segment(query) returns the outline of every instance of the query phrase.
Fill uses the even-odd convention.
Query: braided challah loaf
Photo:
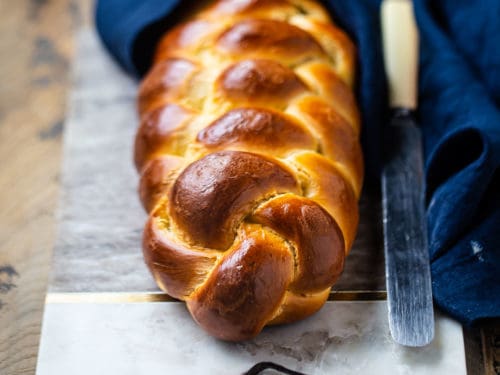
[[[346,35],[332,24],[326,11],[312,0],[220,0],[196,10],[189,19],[166,34],[159,44],[152,69],[141,84],[138,101],[141,124],[136,137],[135,162],[141,174],[140,197],[150,216],[145,228],[143,248],[146,262],[160,288],[173,297],[184,300],[194,319],[212,335],[225,340],[242,340],[255,337],[265,325],[291,322],[309,316],[321,308],[342,271],[345,257],[354,239],[358,221],[357,201],[361,189],[363,169],[359,140],[360,122],[352,91],[355,49]]]

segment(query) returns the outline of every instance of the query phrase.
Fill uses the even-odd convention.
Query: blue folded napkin
[[[471,1],[467,0],[415,0],[414,5],[421,36],[420,51],[419,106],[417,115],[424,134],[431,264],[435,302],[444,310],[464,323],[471,324],[483,318],[500,317],[500,21],[500,2],[496,0]],[[362,139],[368,175],[378,176],[380,165],[381,134],[387,121],[387,91],[382,56],[379,17],[380,0],[324,0],[323,4],[327,7],[335,21],[350,34],[358,47],[359,59],[359,72],[357,94],[362,113],[363,127]],[[195,0],[98,0],[96,10],[96,25],[103,42],[114,57],[126,71],[138,77],[142,76],[149,68],[154,48],[160,36],[175,23],[182,11],[188,9]]]

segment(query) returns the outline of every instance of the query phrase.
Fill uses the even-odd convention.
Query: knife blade
[[[389,84],[390,105],[392,109],[390,122],[385,130],[384,164],[381,177],[383,217],[385,265],[388,304],[389,326],[392,337],[399,344],[413,347],[424,346],[431,342],[434,336],[434,317],[428,248],[424,190],[424,178],[421,134],[414,117],[416,107],[417,57],[418,34],[417,34],[411,0],[384,0],[381,9],[385,67]]]

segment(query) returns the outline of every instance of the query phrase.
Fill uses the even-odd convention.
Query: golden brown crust
[[[245,146],[249,151],[254,145],[260,150],[270,154],[274,153],[281,154],[278,150],[285,149],[315,149],[316,143],[310,132],[306,130],[303,126],[292,118],[278,112],[256,108],[238,108],[228,112],[205,128],[200,131],[197,136],[197,141],[208,148],[213,149],[233,147],[236,145]]]
[[[149,161],[142,170],[139,188],[139,192],[142,203],[147,212],[151,212],[157,203],[169,192],[172,185],[185,163],[183,158],[167,154]]]
[[[288,291],[286,292],[281,304],[274,317],[266,324],[271,325],[289,323],[306,318],[319,310],[327,300],[330,293],[330,287],[318,293],[312,294],[298,294]]]
[[[140,197],[150,216],[145,229],[143,247],[145,260],[160,288],[175,297],[185,301],[194,319],[212,335],[225,340],[245,340],[257,335],[265,325],[291,322],[311,315],[324,305],[331,288],[341,274],[345,257],[354,241],[358,220],[357,200],[362,187],[363,165],[359,142],[360,119],[352,90],[355,52],[353,44],[330,20],[326,11],[314,0],[220,0],[208,2],[163,37],[158,46],[153,66],[139,89],[138,105],[141,122],[135,141],[135,163],[141,174]]]
[[[233,1],[223,0],[215,3],[215,5],[209,10],[214,14],[223,14],[225,15],[242,13],[243,12],[247,13],[263,9],[274,9],[277,7],[289,7],[290,5],[287,1],[279,0],[247,0]]]
[[[192,118],[193,113],[175,104],[166,104],[146,114],[148,115],[143,117],[135,138],[135,148],[134,158],[137,170],[141,171],[146,161],[151,159],[157,154],[164,154],[181,155],[185,148],[185,144],[182,140],[182,134],[188,122]]]
[[[317,133],[320,143],[322,154],[331,160],[337,162],[338,166],[345,175],[348,181],[351,185],[357,197],[360,195],[363,177],[363,158],[358,136],[356,132],[343,117],[338,114],[329,104],[322,99],[308,96],[303,98],[295,103],[293,107],[289,108],[289,112],[294,114],[309,124],[312,129]]]
[[[222,51],[231,55],[236,56],[244,54],[251,58],[252,55],[261,56],[265,56],[269,59],[275,59],[282,62],[295,63],[314,57],[322,56],[324,53],[321,47],[311,35],[299,28],[290,24],[279,21],[264,19],[248,19],[239,22],[221,34],[217,41],[217,47]]]
[[[173,56],[181,57],[185,55],[188,51],[192,53],[196,51],[196,49],[200,48],[204,36],[216,30],[216,26],[212,23],[202,19],[191,21],[178,25],[163,37],[159,43],[154,61],[157,63],[161,61],[167,60]]]
[[[319,62],[312,62],[297,69],[297,73],[301,78],[305,82],[326,102],[331,106],[332,110],[345,119],[351,126],[357,136],[360,132],[360,122],[359,113],[356,106],[354,95],[351,88],[345,83],[335,71],[330,64],[321,61]]]
[[[338,224],[343,234],[346,253],[350,250],[355,237],[359,218],[357,203],[357,199],[352,188],[342,173],[339,165],[336,165],[326,158],[316,153],[306,152],[293,156],[292,161],[297,164],[307,177],[307,180],[303,183],[304,189],[304,195],[317,203],[327,211]]]
[[[336,282],[342,271],[344,262],[344,239],[342,233],[337,224],[329,214],[315,202],[309,199],[290,194],[279,196],[264,203],[252,214],[251,220],[270,228],[284,238],[286,238],[294,249],[295,269],[293,281],[288,285],[288,291],[311,294],[327,289]]]
[[[217,259],[217,255],[212,251],[202,252],[194,250],[183,244],[175,241],[170,232],[162,224],[161,219],[156,216],[152,215],[146,225],[143,239],[145,260],[155,279],[160,287],[173,297],[183,299],[192,294],[195,288],[205,280]]]
[[[249,59],[230,66],[225,70],[217,81],[217,91],[226,100],[238,104],[247,103],[251,105],[257,105],[272,102],[278,107],[285,107],[290,101],[295,96],[306,91],[306,87],[293,71],[287,68],[281,64],[272,60],[257,59],[259,60]]]
[[[283,298],[286,288],[290,281],[293,262],[290,252],[281,238],[257,226],[245,225],[232,248],[227,251],[224,257],[207,280],[187,301],[188,307],[196,321],[210,333],[217,337],[227,340],[242,340],[256,335],[271,317]]]
[[[148,75],[142,82],[139,91],[138,103],[139,113],[141,116],[149,112],[170,101],[174,102],[186,94],[190,78],[197,70],[196,65],[188,60],[184,59],[172,58],[161,62],[155,65]]]
[[[170,198],[170,215],[189,242],[209,248],[222,249],[227,249],[233,241],[237,226],[257,202],[265,198],[278,194],[291,191],[298,192],[298,185],[293,175],[282,166],[261,156],[251,153],[231,151],[225,151],[210,154],[188,166],[177,179],[173,186]]]

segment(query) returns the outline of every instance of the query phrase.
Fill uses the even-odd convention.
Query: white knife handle
[[[392,108],[399,107],[411,109],[416,109],[417,103],[418,45],[418,34],[415,21],[412,2],[409,0],[386,0],[382,2],[381,17],[384,58],[389,87],[389,101]]]

